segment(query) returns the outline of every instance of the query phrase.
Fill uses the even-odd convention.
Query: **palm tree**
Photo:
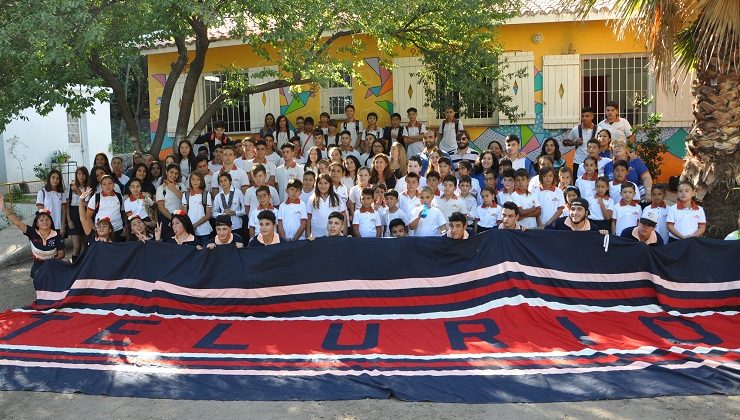
[[[740,80],[740,7],[737,0],[614,0],[614,10],[619,18],[612,23],[616,34],[635,33],[645,39],[650,56],[651,69],[664,89],[670,90],[675,86],[677,75],[695,71],[696,76],[692,83],[693,107],[695,120],[691,131],[685,140],[687,152],[681,177],[697,186],[697,198],[703,201],[709,223],[708,234],[719,238],[735,229],[740,208]],[[585,16],[601,0],[561,0]]]

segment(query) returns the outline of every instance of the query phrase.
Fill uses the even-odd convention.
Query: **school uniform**
[[[286,200],[280,207],[277,212],[277,217],[278,221],[282,226],[286,239],[292,239],[300,228],[302,220],[303,221],[308,219],[307,212],[306,203],[299,199],[296,201]],[[299,240],[305,238],[305,233],[299,237]]]
[[[641,241],[639,237],[638,230],[638,226],[632,226],[626,228],[622,230],[620,236],[624,238],[629,239],[647,244],[649,246],[659,246],[665,244],[661,237],[657,232],[658,231],[653,231],[651,235],[646,242]]]
[[[211,194],[205,190],[197,194],[191,194],[187,192],[181,198],[183,206],[187,206],[187,214],[193,224],[205,216],[207,208],[212,207]],[[207,221],[194,228],[195,233],[201,245],[206,245],[214,228]]]
[[[119,183],[114,183],[114,191],[120,194],[122,194],[122,188],[117,184]],[[101,193],[102,191],[102,184],[98,184],[98,185],[95,192],[97,193]]]
[[[406,215],[410,215],[412,213],[413,209],[421,205],[420,197],[418,193],[412,197],[407,194],[407,190],[399,194],[399,207]]]
[[[63,206],[67,201],[67,196],[63,193],[55,191],[47,191],[43,188],[37,192],[36,204],[41,204],[44,208],[49,210],[52,221],[56,230],[60,230],[65,223],[65,221],[62,217],[62,210]]]
[[[160,201],[164,201],[164,205],[167,210],[171,213],[175,212],[174,211],[182,209],[182,200],[169,190],[166,185],[160,185],[157,189],[155,199],[156,202]],[[185,187],[182,183],[178,183],[175,187],[179,191],[184,191]]]
[[[377,231],[377,227],[382,227],[382,222],[380,214],[372,208],[366,209],[361,207],[354,215],[353,226],[358,226],[358,230],[361,237],[365,238],[376,237]]]
[[[612,163],[612,159],[604,157],[599,156],[597,163],[597,173],[601,176],[605,175],[605,168],[608,164]],[[584,165],[580,165],[577,172],[576,177],[580,177],[586,174]]]
[[[502,190],[498,192],[496,198],[497,196],[498,205],[503,206],[504,203],[509,202],[514,202],[514,198],[513,197],[514,191],[510,192],[506,192],[508,191],[502,189]]]
[[[56,256],[58,251],[62,251],[65,249],[64,240],[55,230],[51,230],[49,236],[44,240],[40,235],[38,231],[27,225],[26,230],[23,234],[28,238],[31,244],[33,263],[31,270],[31,278],[35,278],[35,274],[44,261],[52,259]]]
[[[502,207],[493,202],[491,206],[481,205],[476,208],[475,216],[478,221],[477,224],[479,232],[491,229],[497,226],[502,217]]]
[[[403,126],[395,127],[388,126],[383,129],[383,134],[382,136],[389,144],[398,143],[404,144],[402,139],[405,134],[405,129]]]
[[[377,128],[374,130],[370,130],[366,128],[366,129],[363,130],[362,135],[362,140],[366,140],[368,134],[370,134],[374,135],[376,139],[381,140],[382,140],[384,130],[381,128]]]
[[[144,196],[140,198],[130,195],[128,195],[124,201],[124,211],[128,216],[133,215],[137,216],[143,220],[149,220],[149,214],[146,207],[151,207],[153,204],[152,200],[148,197]]]
[[[479,181],[475,178],[471,178],[471,187],[469,192],[469,196],[470,196],[475,200],[477,205],[482,203],[482,198],[480,197],[481,189]],[[460,197],[460,190],[458,186],[454,192]],[[460,180],[458,179],[458,185]]]
[[[349,191],[349,199],[348,207],[349,205],[353,206],[353,211],[358,211],[362,204],[361,202],[362,194],[362,190],[366,187],[361,187],[358,185],[354,185]]]
[[[258,206],[259,204],[256,196],[256,192],[257,186],[251,186],[246,192],[244,196],[244,206],[250,209]],[[280,204],[279,194],[275,188],[271,186],[268,186],[270,193],[270,202],[274,207],[278,207]]]
[[[628,137],[633,134],[631,125],[626,119],[619,117],[615,121],[610,123],[605,119],[598,123],[598,131],[605,129],[609,131],[611,135],[611,141],[613,142],[619,139],[626,141]]]
[[[588,155],[587,150],[587,144],[589,140],[597,137],[598,130],[595,124],[590,128],[584,128],[580,125],[575,127],[568,133],[567,138],[572,141],[575,141],[582,137],[583,143],[576,147],[573,161],[575,164],[582,165],[585,159]]]
[[[307,203],[307,214],[311,214],[311,218],[310,222],[312,235],[315,237],[321,237],[326,236],[328,232],[327,230],[328,218],[331,213],[336,211],[342,213],[346,211],[346,201],[342,202],[341,197],[336,205],[332,205],[329,197],[319,199],[318,207],[314,207],[314,200],[315,194],[312,194]]]
[[[413,230],[413,236],[421,237],[438,236],[440,235],[439,227],[447,224],[448,220],[444,215],[441,210],[435,207],[431,207],[427,209],[427,216],[419,219],[419,221],[415,230]],[[424,206],[418,206],[412,210],[410,219],[412,221],[416,219],[425,208]]]
[[[250,185],[248,176],[246,171],[242,169],[235,165],[228,171],[232,179],[231,184],[235,189],[240,189],[244,186],[248,186]],[[211,182],[211,189],[217,189],[220,193],[222,190],[218,182],[218,176],[221,172],[225,172],[225,168],[221,166],[218,171],[214,172],[215,176],[213,178]]]
[[[407,191],[407,187],[406,176],[399,178],[396,183],[395,188],[399,193],[399,194]],[[419,183],[418,190],[420,190],[424,187],[427,186],[427,182],[425,177],[420,175],[419,179]]]
[[[248,248],[257,247],[262,247],[268,245],[274,245],[280,243],[281,239],[277,233],[275,233],[271,242],[268,244],[264,238],[262,234],[258,234],[251,239],[247,245]]]
[[[306,203],[308,203],[308,201],[310,197],[314,192],[314,191],[313,187],[310,191],[307,191],[301,190],[300,197],[301,202]]]
[[[512,195],[513,201],[519,206],[520,210],[527,210],[535,208],[541,208],[541,205],[537,196],[525,190],[516,190]],[[539,216],[522,217],[519,221],[519,224],[529,229],[538,227],[539,223]]]
[[[226,245],[230,245],[235,246],[239,243],[244,244],[243,237],[238,234],[232,232],[227,240],[222,243],[219,239],[217,235],[209,241],[209,245],[211,242],[217,246]]]
[[[285,144],[289,142],[290,138],[292,138],[295,134],[293,130],[288,130],[288,132],[274,132],[273,134],[275,138],[275,141],[278,147],[279,148]]]
[[[628,205],[624,200],[620,200],[614,207],[612,219],[616,221],[615,234],[618,234],[629,227],[636,226],[642,214],[642,210],[638,203],[634,200]]]
[[[553,185],[550,189],[539,189],[539,193],[537,193],[538,200],[540,204],[541,210],[540,220],[544,225],[558,210],[562,210],[565,206],[565,200],[563,192]]]
[[[343,122],[341,126],[343,131],[345,130],[349,131],[351,138],[351,144],[353,147],[357,147],[359,143],[359,133],[363,132],[363,125],[361,121],[357,120],[351,122],[347,121]]]
[[[598,199],[594,194],[592,194],[586,198],[589,203],[589,219],[596,224],[599,229],[611,230],[611,219],[606,219],[599,204]],[[614,202],[610,197],[606,196],[603,199],[606,210],[614,210]]]
[[[279,154],[274,151],[273,152],[265,156],[265,159],[270,163],[276,167],[276,168],[284,163],[283,159]]]
[[[200,244],[198,242],[194,235],[188,235],[183,241],[179,242],[174,236],[168,237],[163,238],[162,242],[174,243],[178,245],[192,246],[194,247]]]
[[[213,161],[209,161],[208,165],[210,170],[212,174],[218,175],[220,172],[223,165],[222,163],[217,163]],[[234,163],[238,166],[239,166],[239,162],[243,160],[241,158],[237,158]]]
[[[422,135],[427,132],[427,128],[424,124],[417,121],[417,125],[406,125],[404,132],[404,136],[413,136]],[[424,144],[422,140],[417,142],[406,145],[407,153],[409,157],[420,154],[424,149]]]
[[[393,213],[389,209],[383,213],[384,237],[390,237],[390,233],[389,226],[390,222],[396,219],[401,219],[407,226],[410,221],[406,212],[399,207]]]
[[[442,120],[440,124],[439,131],[442,135],[442,139],[441,139],[439,144],[439,148],[443,150],[451,150],[456,148],[457,144],[457,135],[460,131],[464,129],[463,123],[458,119],[454,119],[451,123],[446,120]]]
[[[595,195],[596,181],[599,174],[595,173],[591,176],[585,175],[581,176],[576,179],[575,186],[579,189],[581,197],[585,198],[591,196]]]
[[[468,217],[468,226],[472,226],[475,216],[475,212],[479,204],[478,203],[476,198],[471,193],[464,197],[459,195],[459,198],[464,202],[466,210],[466,214]]]
[[[232,224],[232,230],[239,230],[243,227],[242,218],[245,214],[244,203],[244,194],[239,190],[231,186],[229,192],[225,193],[222,191],[215,196],[212,203],[212,213],[213,219],[224,214],[226,210],[231,210],[235,212],[235,215],[230,216]]]
[[[610,197],[621,197],[621,193],[622,183],[611,180],[609,183],[609,193]],[[630,183],[633,185],[635,193],[632,200],[639,201],[641,197],[639,190],[636,184],[630,181],[624,181]]]
[[[527,171],[529,178],[535,177],[536,173],[534,166],[534,164],[529,158],[525,157],[518,157],[518,158],[511,160],[512,164],[512,169],[516,170],[520,169],[524,169]],[[508,156],[504,156],[504,158],[508,158]]]
[[[685,206],[681,201],[668,208],[666,220],[666,225],[672,225],[681,235],[688,235],[698,230],[699,226],[702,226],[706,224],[706,218],[704,209],[692,201],[690,206]],[[679,239],[669,232],[669,241]]]
[[[287,189],[287,184],[290,180],[295,179],[302,180],[304,172],[303,166],[295,162],[293,162],[292,166],[280,165],[276,170],[276,174],[275,178],[279,195],[281,202],[285,200],[287,196],[286,187]]]
[[[97,206],[97,212],[95,216],[95,222],[105,217],[109,218],[115,232],[119,234],[123,227],[123,221],[121,214],[122,207],[121,202],[116,194],[106,195],[103,193],[100,194],[100,202],[98,206],[96,200],[97,194],[90,197],[87,208],[95,210]]]
[[[439,208],[447,220],[455,212],[459,212],[467,216],[468,212],[465,202],[458,197],[454,195],[450,198],[442,197],[437,197],[435,207]]]
[[[74,192],[70,185],[67,196],[68,198],[67,200],[69,204],[69,214],[71,219],[74,227],[68,227],[68,235],[85,235],[81,225],[81,221],[79,212],[78,207],[79,209],[80,196]]]
[[[541,184],[539,178],[539,176],[535,176],[530,179],[527,190],[531,193],[537,194],[540,192],[541,188]]]
[[[333,188],[335,193],[339,196],[341,201],[346,204],[348,203],[349,197],[349,188],[343,183],[342,183],[338,186],[332,185],[332,189]]]
[[[659,206],[654,203],[652,203],[649,207],[652,211],[656,213],[658,217],[658,220],[656,224],[655,230],[661,237],[664,243],[668,243],[669,239],[669,233],[667,227],[667,214],[668,210],[665,203]]]
[[[270,204],[269,206],[264,208],[259,206],[253,207],[250,211],[248,222],[248,228],[254,228],[255,232],[259,232],[259,222],[258,215],[264,210],[270,210],[275,215],[276,221],[278,217],[277,208],[276,208]],[[274,230],[277,235],[277,226],[276,224]]]

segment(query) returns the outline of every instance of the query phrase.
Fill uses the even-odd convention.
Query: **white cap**
[[[648,208],[647,208],[643,214],[640,220],[640,222],[654,227],[657,225],[658,221],[658,213],[652,209]]]

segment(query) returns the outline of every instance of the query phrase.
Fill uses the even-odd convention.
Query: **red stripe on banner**
[[[250,314],[255,313],[274,313],[309,310],[372,307],[411,307],[429,305],[442,305],[462,302],[490,294],[511,289],[527,290],[563,298],[586,299],[594,300],[597,306],[599,300],[607,299],[612,300],[646,298],[658,298],[661,303],[676,308],[699,308],[740,306],[740,297],[731,297],[719,299],[681,299],[655,293],[653,288],[644,288],[601,290],[573,289],[539,285],[523,279],[510,279],[486,286],[464,291],[440,295],[432,295],[404,297],[363,297],[301,301],[287,303],[256,305],[202,305],[182,302],[174,298],[154,297],[146,298],[130,295],[99,296],[89,295],[80,295],[68,296],[60,302],[47,306],[35,305],[34,309],[42,310],[67,304],[112,305],[133,305],[145,307],[157,306],[197,313],[216,313],[221,314],[229,312]]]

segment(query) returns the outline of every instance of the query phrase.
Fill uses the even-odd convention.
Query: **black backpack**
[[[119,201],[121,217],[122,221],[126,221],[127,219],[125,212],[123,208],[123,199],[122,195],[114,191],[114,195],[115,194]],[[93,215],[93,220],[95,220],[99,210],[100,203],[101,197],[101,193],[95,193],[95,207]]]
[[[207,208],[207,195],[206,197],[207,192],[208,191],[204,190],[201,195],[202,197],[202,204],[204,211],[205,212]],[[186,200],[185,200],[189,207],[189,197],[190,199],[189,191],[186,191],[185,196],[186,194]]]

